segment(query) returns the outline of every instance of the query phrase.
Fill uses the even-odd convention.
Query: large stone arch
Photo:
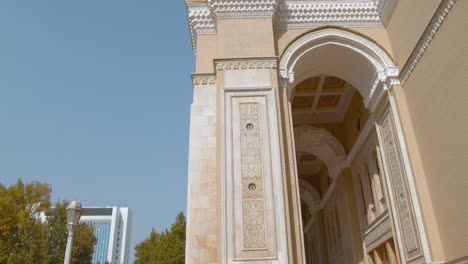
[[[307,125],[303,125],[294,128],[294,133],[296,149],[296,152],[303,152],[315,155],[318,158],[326,165],[329,171],[329,175],[333,178],[335,178],[345,165],[347,156],[344,148],[340,142],[329,132],[322,128]]]
[[[336,76],[350,83],[360,92],[364,99],[365,106],[373,112],[378,102],[386,90],[390,89],[394,85],[399,83],[398,75],[399,71],[386,51],[374,42],[362,36],[348,30],[336,28],[323,28],[303,35],[290,44],[283,53],[280,60],[279,67],[281,77],[287,80],[289,84],[290,94],[292,94],[292,89],[300,82],[306,79],[320,74],[324,74]]]

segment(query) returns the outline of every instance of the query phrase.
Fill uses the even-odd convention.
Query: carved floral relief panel
[[[273,187],[269,133],[267,102],[267,96],[255,96],[251,97],[232,97],[233,169],[233,211],[234,219],[233,224],[234,248],[234,260],[246,260],[276,259],[276,253],[275,214],[274,209]]]
[[[404,169],[400,151],[398,138],[396,134],[394,120],[391,112],[389,110],[381,120],[380,125],[380,130],[381,142],[384,153],[386,166],[389,179],[391,192],[393,193],[393,202],[396,209],[396,216],[394,216],[399,224],[399,229],[401,236],[401,242],[404,249],[404,254],[407,261],[421,256],[422,254],[413,206],[410,194],[407,180],[407,176]]]
[[[258,103],[241,103],[239,106],[240,118],[241,164],[242,197],[243,229],[243,249],[266,249],[266,244],[265,209],[264,198],[262,158],[261,147],[261,130],[259,125],[260,113],[259,115]]]

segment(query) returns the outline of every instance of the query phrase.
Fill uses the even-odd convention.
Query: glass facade
[[[111,220],[101,220],[87,220],[81,221],[93,227],[95,236],[96,236],[97,242],[94,249],[94,253],[92,259],[92,264],[104,264],[106,263],[109,244],[111,225]]]

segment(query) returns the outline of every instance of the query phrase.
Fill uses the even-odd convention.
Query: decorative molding
[[[277,69],[277,58],[252,58],[254,59],[230,60],[215,60],[214,64],[217,71],[230,70],[235,70],[258,69]]]
[[[392,14],[394,9],[396,6],[398,2],[398,0],[382,0],[377,2],[377,10],[379,14],[381,20],[384,25],[388,25],[387,24]]]
[[[207,3],[199,2],[187,2],[186,4],[187,10],[187,14],[192,43],[192,48],[196,54],[197,39],[198,35],[209,34],[216,34],[216,26],[215,21],[208,7]]]
[[[438,31],[448,14],[452,8],[456,1],[457,0],[443,0],[434,14],[432,18],[418,42],[412,52],[409,58],[401,71],[399,78],[400,80],[400,84],[403,86],[413,71],[429,45]]]
[[[274,27],[277,29],[307,29],[327,25],[350,27],[383,27],[389,19],[398,0],[359,0],[354,2],[344,1],[311,1],[283,0],[209,0],[206,2],[187,2],[187,11],[192,41],[193,48],[196,53],[196,45],[197,35],[202,34],[216,34],[216,22],[218,19],[235,18],[257,18],[272,17],[274,21]]]
[[[215,14],[216,18],[220,19],[225,18],[233,18],[256,17],[272,17],[275,12],[277,1],[278,0],[215,0],[208,0],[208,3],[211,13]]]
[[[275,23],[275,27],[279,29],[297,29],[312,28],[327,25],[355,27],[382,27],[383,25],[377,7],[380,0],[348,2],[328,1],[289,1],[284,1],[279,5],[278,12]]]
[[[209,74],[192,74],[192,82],[193,86],[200,85],[210,85],[215,84],[216,76],[213,74],[207,73]]]

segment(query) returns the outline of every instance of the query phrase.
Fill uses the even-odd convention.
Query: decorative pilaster
[[[223,141],[223,160],[224,202],[225,208],[224,213],[225,259],[226,263],[248,263],[268,260],[268,263],[288,263],[284,204],[283,199],[283,188],[279,141],[279,135],[276,102],[277,98],[272,77],[276,71],[276,58],[256,58],[248,59],[215,60],[215,66],[217,77],[224,82],[219,85],[223,94],[223,107],[222,111],[224,128]]]

